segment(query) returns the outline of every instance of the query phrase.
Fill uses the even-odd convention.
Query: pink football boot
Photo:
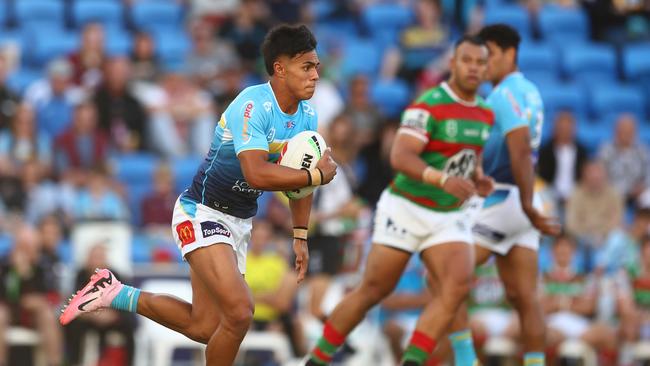
[[[96,269],[87,285],[73,295],[69,300],[68,304],[65,306],[59,319],[61,324],[65,325],[69,323],[81,314],[95,311],[104,308],[110,307],[112,301],[122,288],[123,284],[116,278],[110,270],[106,269]]]

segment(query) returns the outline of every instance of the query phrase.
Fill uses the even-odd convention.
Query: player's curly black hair
[[[521,39],[519,33],[511,26],[504,24],[493,24],[484,27],[479,31],[478,36],[486,42],[493,42],[504,51],[510,48],[514,48],[517,52]]]
[[[467,35],[464,35],[456,41],[454,45],[454,49],[456,49],[462,44],[466,42],[474,45],[481,46],[485,45],[485,41],[481,38],[476,35],[465,34]]]
[[[273,64],[280,56],[285,55],[291,57],[311,51],[316,48],[317,42],[314,36],[307,26],[303,25],[292,25],[282,24],[275,27],[268,32],[261,47],[261,51],[263,56],[266,70],[271,77],[274,73]]]

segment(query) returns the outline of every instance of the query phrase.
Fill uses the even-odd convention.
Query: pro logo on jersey
[[[176,230],[178,237],[181,242],[181,248],[189,244],[195,242],[196,239],[194,229],[191,221],[187,220],[176,226]]]
[[[229,238],[231,237],[231,233],[225,226],[220,223],[210,221],[206,221],[200,223],[203,239],[211,236],[216,235],[224,236]]]
[[[252,136],[252,131],[249,131],[249,121],[252,115],[254,109],[254,105],[253,101],[247,101],[244,105],[243,115],[242,136],[244,144],[249,142]]]

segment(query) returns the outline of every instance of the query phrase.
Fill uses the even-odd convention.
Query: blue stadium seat
[[[13,238],[10,236],[6,234],[0,234],[0,257],[3,257],[8,254],[11,250],[13,246]]]
[[[181,24],[183,12],[181,5],[170,1],[137,1],[132,7],[131,13],[133,22],[136,28],[143,30],[151,30],[163,28],[172,29],[183,29]]]
[[[637,87],[618,84],[605,84],[590,87],[590,106],[592,117],[597,118],[607,118],[618,115],[622,113],[631,113],[641,120],[645,120],[644,100],[644,96],[641,90]]]
[[[635,78],[643,76],[650,76],[650,44],[646,43],[629,45],[628,45],[623,49],[622,58],[623,73],[628,80],[632,80]]]
[[[378,81],[371,86],[370,94],[372,100],[387,116],[392,117],[398,116],[401,110],[410,102],[411,92],[407,83],[398,79],[397,80],[387,81]]]
[[[574,84],[550,84],[540,89],[545,109],[545,121],[553,120],[558,111],[567,110],[572,111],[578,119],[586,116],[587,106],[584,89],[578,85]]]
[[[598,150],[602,144],[611,140],[611,129],[603,128],[596,128],[592,125],[586,125],[584,121],[582,124],[579,120],[576,128],[576,132],[577,140],[583,144],[588,151],[589,155],[596,154]]]
[[[135,153],[133,154],[127,154],[116,156],[112,161],[114,175],[117,179],[119,181],[127,185],[144,184],[152,185],[153,172],[158,163],[158,158],[153,155],[144,153]]]
[[[76,1],[73,3],[72,12],[74,23],[78,28],[90,22],[98,22],[108,26],[123,26],[123,13],[124,9],[120,3],[115,1],[97,0],[85,0],[83,1]]]
[[[66,56],[78,49],[80,41],[79,33],[52,29],[45,32],[33,28],[30,32],[30,46],[26,51],[26,60],[31,66],[38,67],[44,66],[51,60],[58,57]]]
[[[410,7],[397,4],[387,3],[378,3],[367,7],[363,10],[362,17],[363,23],[370,32],[373,38],[378,41],[384,46],[397,43],[401,31],[407,26],[412,23],[414,18],[412,10]]]
[[[543,72],[550,76],[559,75],[557,51],[549,44],[545,43],[522,43],[519,49],[518,58],[517,62],[519,67],[527,76],[529,72]]]
[[[132,34],[131,34],[123,29],[110,27],[105,30],[106,35],[105,40],[105,49],[106,53],[110,56],[120,56],[129,55],[132,49],[133,39]]]
[[[172,161],[171,166],[175,182],[175,190],[179,193],[190,187],[193,178],[204,159],[202,156],[191,156],[187,157],[179,158]]]
[[[187,54],[191,49],[191,41],[188,36],[184,32],[176,30],[159,30],[158,32],[151,34],[155,42],[157,54],[163,64],[168,67],[171,65],[176,65],[183,61]]]
[[[363,74],[371,76],[375,75],[379,69],[382,56],[376,46],[372,41],[360,39],[348,39],[343,47],[343,61],[342,70],[344,75],[348,77],[357,74]]]
[[[39,28],[45,26],[63,28],[64,24],[64,5],[62,1],[58,0],[20,0],[15,2],[15,16],[18,26],[22,28]]]
[[[143,199],[153,191],[153,185],[151,181],[143,181],[139,182],[129,183],[125,184],[126,191],[128,192],[127,197],[127,205],[129,209],[130,215],[130,220],[131,224],[138,226],[141,224],[142,220],[141,204]]]
[[[519,5],[502,5],[497,7],[490,7],[486,9],[485,14],[484,24],[504,23],[509,25],[518,30],[523,40],[524,39],[531,39],[531,22],[529,13],[525,8]]]
[[[589,36],[589,25],[587,15],[579,8],[568,8],[550,5],[542,8],[539,15],[539,22],[542,33],[545,40],[555,43],[565,42],[568,40],[573,40],[586,41]]]
[[[12,91],[18,95],[22,95],[25,91],[29,85],[30,85],[35,81],[40,79],[45,76],[42,70],[38,69],[21,68],[8,76],[7,83],[8,88]]]
[[[151,250],[148,238],[143,234],[139,233],[135,233],[132,237],[131,252],[131,260],[135,263],[149,263],[151,260]]]
[[[648,146],[650,146],[650,121],[646,120],[647,121],[640,121],[637,125],[637,132],[640,143],[641,142],[647,145]]]
[[[617,80],[616,53],[612,46],[605,45],[574,43],[568,43],[564,48],[562,55],[563,72],[568,79],[577,81],[584,84],[593,85],[605,82],[611,82]]]

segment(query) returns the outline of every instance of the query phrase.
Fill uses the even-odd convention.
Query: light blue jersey
[[[524,126],[528,126],[531,138],[531,146],[533,153],[533,162],[536,163],[538,150],[541,142],[541,134],[543,122],[543,103],[537,87],[519,72],[514,72],[504,78],[487,98],[487,103],[495,114],[495,121],[489,138],[485,145],[483,155],[483,164],[485,173],[495,179],[497,183],[515,184],[506,139],[506,135],[513,130]]]
[[[249,87],[242,91],[223,113],[215,131],[212,144],[205,160],[201,165],[190,187],[181,197],[181,201],[189,200],[189,203],[199,203],[233,216],[241,218],[248,218],[254,216],[257,210],[257,199],[262,192],[251,187],[245,180],[237,154],[249,150],[263,150],[269,152],[270,161],[276,161],[279,157],[283,147],[289,139],[300,132],[307,130],[317,131],[317,114],[307,101],[301,101],[296,112],[291,115],[285,113],[280,109],[269,82]]]

